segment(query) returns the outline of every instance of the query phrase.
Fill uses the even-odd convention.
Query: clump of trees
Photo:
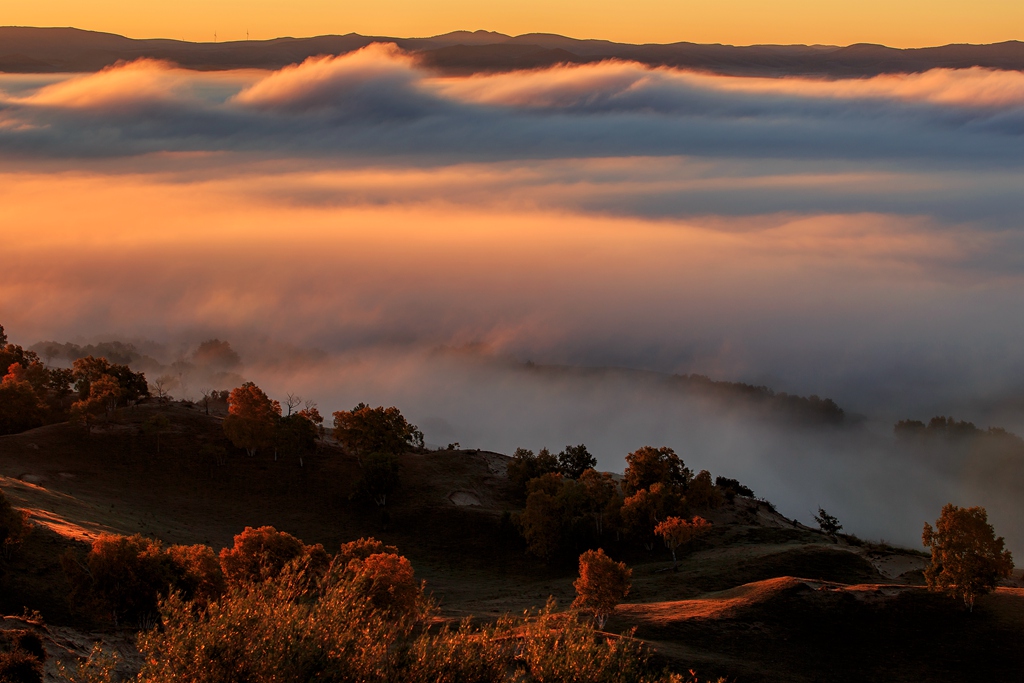
[[[322,438],[322,418],[315,403],[309,400],[301,411],[292,413],[295,404],[289,402],[289,413],[283,417],[281,403],[271,398],[253,382],[246,382],[230,392],[227,398],[228,413],[223,422],[224,433],[236,447],[243,448],[251,458],[261,451],[273,449],[275,461],[282,454],[296,459],[300,466],[304,466],[306,456],[316,449],[318,440]],[[210,401],[205,393],[204,400]],[[209,396],[216,396],[216,391]]]
[[[931,563],[925,571],[925,578],[929,589],[943,592],[960,599],[972,612],[976,598],[991,591],[999,580],[1011,576],[1013,565],[1011,553],[1004,548],[1004,538],[995,536],[993,525],[988,523],[987,512],[983,507],[962,508],[948,503],[943,508],[934,528],[928,522],[924,526],[922,537],[923,544],[931,550]]]
[[[627,467],[620,483],[610,474],[597,472],[592,466],[596,461],[583,444],[568,447],[557,456],[544,449],[537,453],[523,448],[517,449],[507,466],[510,492],[515,499],[524,501],[523,511],[514,518],[530,554],[549,562],[557,556],[605,545],[608,539],[631,541],[653,551],[658,536],[656,528],[670,518],[688,518],[693,511],[713,510],[724,502],[726,495],[708,471],[694,474],[671,448],[645,446],[627,455]],[[574,466],[591,465],[577,475]],[[726,480],[726,484],[741,486],[733,480]]]
[[[51,423],[71,419],[87,427],[90,432],[99,416],[108,416],[119,407],[133,405],[150,394],[144,374],[135,372],[127,365],[111,363],[105,358],[90,355],[76,359],[71,369],[46,367],[36,352],[8,342],[6,334],[0,325],[0,373],[4,373],[0,378],[0,435],[16,433]]]

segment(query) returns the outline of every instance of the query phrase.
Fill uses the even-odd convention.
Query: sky
[[[229,340],[245,361],[244,374],[278,397],[292,390],[317,401],[325,414],[358,403],[399,406],[436,446],[452,441],[498,451],[586,442],[606,470],[622,471],[624,454],[642,445],[675,446],[691,466],[738,478],[804,522],[823,504],[853,532],[913,544],[944,502],[986,505],[1014,548],[1024,548],[1017,471],[981,476],[986,467],[957,469],[892,456],[892,423],[944,414],[1024,433],[1024,74],[975,69],[833,81],[726,77],[616,62],[477,76],[439,77],[393,46],[377,45],[340,57],[316,58],[282,70],[197,73],[145,59],[92,74],[0,75],[0,224],[7,226],[0,256],[0,322],[14,342],[122,340],[161,344],[169,363],[210,337]],[[790,429],[689,396],[668,395],[641,375],[607,369],[697,374],[833,398],[852,415],[865,416],[864,430],[850,439]],[[532,369],[545,364],[598,369],[597,374],[568,379]],[[173,391],[188,397],[202,388],[194,382]]]
[[[865,41],[898,47],[917,47],[961,42],[988,43],[1024,38],[1024,5],[1016,0],[840,0],[831,3],[813,0],[642,0],[626,3],[610,0],[501,0],[483,3],[475,0],[437,0],[429,3],[412,0],[380,0],[373,2],[322,0],[183,0],[173,3],[142,3],[131,0],[95,0],[86,4],[75,0],[8,0],[0,11],[0,25],[66,26],[117,33],[138,38],[172,38],[203,42],[221,40],[270,39],[275,37],[354,33],[400,37],[431,36],[455,30],[492,30],[514,35],[532,32],[556,33],[578,38],[595,38],[634,43],[696,42],[737,44],[792,43],[846,45]]]

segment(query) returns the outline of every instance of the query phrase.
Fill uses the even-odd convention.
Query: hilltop
[[[924,48],[901,49],[872,44],[843,46],[769,45],[737,46],[714,44],[679,43],[634,45],[602,40],[581,40],[553,34],[535,33],[513,36],[487,31],[457,31],[424,39],[353,34],[215,43],[200,43],[168,39],[131,39],[119,35],[68,28],[0,27],[0,71],[15,73],[91,72],[121,61],[148,58],[170,61],[192,70],[256,69],[278,69],[313,56],[345,54],[376,42],[393,43],[417,56],[425,66],[453,75],[539,68],[568,63],[579,64],[614,59],[723,74],[772,76],[807,75],[834,78],[862,77],[888,73],[916,73],[935,68],[961,68],[980,67],[1011,70],[1024,69],[1024,43],[1015,41],[986,45],[957,44]]]
[[[508,487],[506,455],[478,450],[413,451],[402,457],[401,482],[385,513],[352,495],[360,466],[330,441],[303,465],[263,453],[251,458],[225,440],[220,418],[190,404],[149,402],[126,410],[87,436],[82,428],[64,422],[0,438],[0,487],[16,505],[28,511],[37,527],[2,579],[0,613],[17,614],[25,607],[42,611],[54,639],[80,654],[96,625],[68,609],[58,556],[68,548],[81,547],[100,533],[143,534],[171,543],[206,543],[219,550],[246,526],[271,525],[329,549],[354,538],[371,535],[396,545],[409,558],[448,619],[487,619],[543,605],[549,595],[568,606],[576,571],[572,558],[558,557],[546,564],[528,556],[510,517],[521,507]],[[1024,629],[1024,590],[1007,585],[979,602],[974,615],[967,615],[954,601],[925,591],[920,571],[926,561],[921,553],[842,537],[836,543],[816,530],[780,516],[767,501],[740,496],[707,514],[714,532],[683,555],[675,572],[665,549],[644,550],[611,543],[609,552],[634,568],[633,591],[608,624],[613,632],[634,627],[668,664],[698,669],[702,677],[722,675],[744,681],[858,680],[865,677],[898,680],[987,680],[1008,678],[1024,661],[1015,643]],[[157,455],[156,436],[142,428],[155,413],[168,417]]]

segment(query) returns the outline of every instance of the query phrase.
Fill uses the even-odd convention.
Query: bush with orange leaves
[[[678,517],[670,516],[654,527],[654,533],[662,538],[666,546],[672,553],[673,563],[677,562],[676,549],[689,543],[709,533],[711,529],[711,523],[697,515],[688,521]]]
[[[328,556],[322,545],[307,546],[299,539],[286,532],[280,532],[270,525],[257,528],[246,527],[241,534],[235,535],[233,547],[221,549],[219,559],[226,579],[229,583],[258,582],[277,576],[290,563],[306,558],[314,564],[325,568],[328,561]]]
[[[609,615],[613,612],[616,606],[629,592],[632,572],[623,562],[616,562],[606,555],[602,548],[596,551],[588,550],[579,557],[579,578],[573,583],[577,596],[572,607],[592,612],[599,628],[603,628]]]
[[[186,599],[202,606],[218,599],[224,590],[224,578],[212,549],[204,545],[163,547],[160,541],[139,535],[129,536],[102,534],[94,541],[88,553],[83,558],[70,550],[61,557],[61,564],[70,586],[69,603],[77,610],[117,625],[152,626],[159,618],[159,601],[176,590]]]

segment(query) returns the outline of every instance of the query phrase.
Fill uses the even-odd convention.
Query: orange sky
[[[224,40],[260,39],[287,35],[300,36],[348,32],[400,36],[433,35],[457,29],[487,29],[513,34],[539,31],[628,42],[718,42],[736,44],[771,43],[805,43],[844,44],[870,42],[906,47],[962,42],[985,43],[1024,38],[1024,2],[1013,0],[795,0],[634,0],[628,4],[609,0],[500,0],[484,3],[477,0],[435,0],[429,3],[406,0],[376,0],[372,2],[325,0],[179,0],[173,3],[141,3],[136,0],[8,0],[0,13],[0,25],[70,26],[140,37],[182,38],[197,41]]]

